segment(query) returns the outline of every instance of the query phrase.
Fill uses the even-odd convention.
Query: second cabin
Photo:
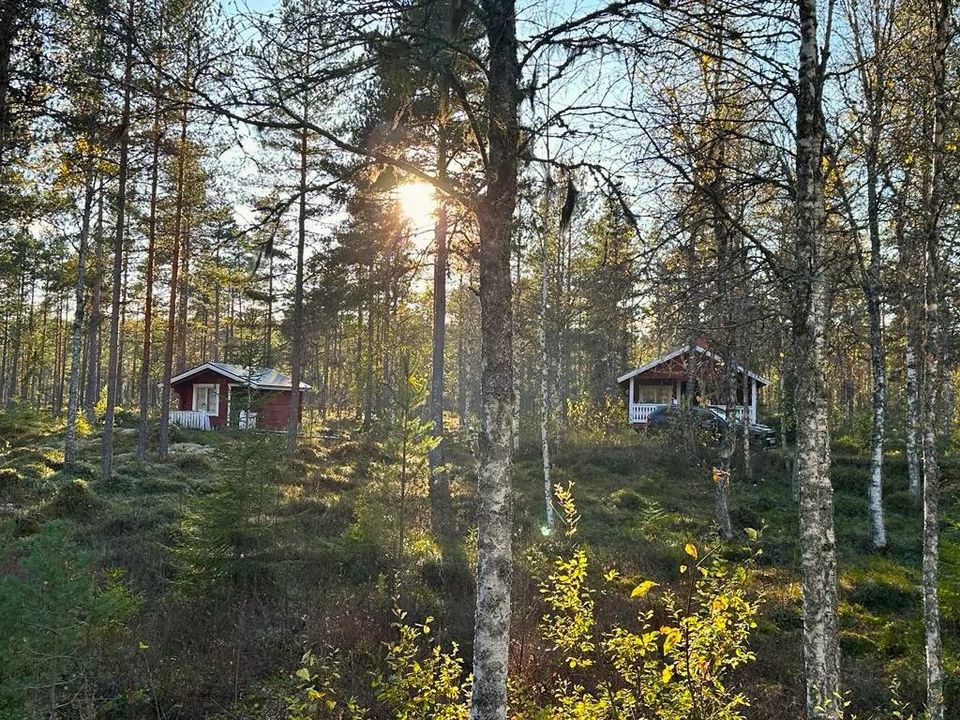
[[[171,402],[170,423],[200,429],[220,429],[224,428],[282,430],[288,423],[293,390],[291,377],[270,368],[249,368],[216,362],[208,362],[185,371],[171,378]],[[299,412],[302,416],[305,392],[312,387],[301,381],[299,389]]]
[[[696,343],[673,350],[621,375],[617,380],[627,397],[628,422],[637,427],[646,425],[648,416],[660,407],[686,402],[689,398],[694,405],[705,405],[725,410],[727,391],[724,361],[711,347],[706,339],[699,337]],[[760,393],[771,381],[744,366],[736,365],[737,396],[736,417],[748,411],[750,423],[756,423]]]

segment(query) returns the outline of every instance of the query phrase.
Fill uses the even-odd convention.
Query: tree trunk
[[[825,243],[825,212],[822,169],[824,135],[821,102],[824,69],[819,60],[816,0],[799,0],[800,54],[797,101],[796,207],[797,211],[793,297],[793,336],[795,350],[797,442],[795,463],[800,495],[799,508],[804,624],[803,630],[806,685],[806,708],[808,719],[839,719],[844,712],[840,686],[837,572],[832,491],[829,475],[830,464],[827,398],[823,358],[828,285],[824,265]]]
[[[298,228],[295,282],[292,315],[292,339],[290,351],[291,375],[291,389],[287,433],[287,454],[292,457],[296,452],[299,428],[300,412],[300,385],[303,343],[303,288],[307,209],[306,201],[307,189],[308,134],[306,128],[306,121],[309,104],[309,96],[305,93],[302,109],[304,125],[300,133],[300,148]],[[308,35],[306,46],[306,54],[308,58],[310,54],[310,40]],[[309,61],[304,76],[309,74]]]
[[[432,528],[435,536],[447,535],[451,527],[452,506],[448,475],[444,467],[444,380],[446,337],[446,286],[448,259],[448,210],[445,202],[442,198],[438,204],[434,234],[435,248],[435,259],[433,279],[433,310],[431,376],[429,403],[429,413],[432,426],[431,432],[436,444],[428,454],[430,474],[429,489]],[[448,161],[447,132],[448,110],[447,79],[444,75],[440,83],[439,94],[437,151],[435,164],[437,177],[445,180]],[[448,27],[452,32],[453,9],[447,6],[450,16]]]
[[[516,205],[519,133],[518,123],[519,75],[514,0],[487,0],[485,18],[489,47],[488,90],[488,159],[486,193],[479,211],[481,321],[482,343],[482,427],[479,441],[477,583],[473,668],[474,674],[470,714],[471,720],[505,720],[507,710],[507,687],[511,602],[512,551],[511,474],[514,405],[512,327],[512,295],[510,267],[512,223]]]
[[[940,475],[937,452],[937,401],[942,379],[940,361],[942,327],[939,318],[940,285],[943,279],[940,272],[940,215],[944,197],[945,129],[947,114],[946,78],[946,58],[952,0],[940,0],[935,19],[932,88],[934,114],[930,145],[930,180],[926,188],[925,199],[924,327],[923,420],[922,430],[923,470],[923,543],[922,575],[926,660],[927,702],[926,712],[929,720],[943,720],[945,711],[944,696],[944,682],[938,589],[939,573],[939,509]]]
[[[180,264],[180,244],[183,221],[184,190],[187,144],[187,109],[185,104],[182,109],[177,168],[176,195],[170,282],[161,397],[161,413],[158,440],[158,459],[166,460],[169,447],[169,425],[171,394],[171,383],[176,329],[178,285],[178,276]]]
[[[886,534],[882,500],[882,479],[885,421],[885,362],[883,346],[882,310],[876,281],[872,280],[867,284],[872,288],[868,298],[868,306],[870,329],[870,345],[871,367],[873,384],[872,391],[873,420],[872,425],[869,497],[869,506],[872,530],[872,543],[875,550],[882,550],[886,548]],[[871,276],[879,280],[880,260],[879,235],[871,262]]]
[[[123,107],[121,117],[121,127],[116,218],[116,228],[113,251],[111,313],[108,359],[108,382],[103,434],[101,440],[101,480],[106,481],[111,477],[113,454],[113,428],[119,378],[119,365],[120,351],[119,344],[126,199],[127,189],[129,133],[131,94],[131,80],[133,60],[134,5],[133,0],[128,0],[125,63],[123,86]]]
[[[85,283],[85,275],[90,226],[94,193],[95,174],[92,164],[85,169],[85,190],[77,257],[77,273],[75,283],[75,308],[72,324],[70,346],[70,376],[68,388],[68,403],[67,416],[64,434],[64,462],[69,465],[75,461],[76,445],[76,428],[80,396],[80,369],[82,350],[82,339],[86,290]]]
[[[554,526],[553,490],[551,479],[551,465],[549,433],[551,410],[549,360],[547,337],[548,303],[549,299],[549,275],[548,250],[551,207],[551,191],[553,179],[548,164],[545,168],[543,227],[541,239],[541,271],[539,328],[538,329],[541,366],[540,381],[541,398],[540,417],[541,448],[546,526],[551,531]]]
[[[907,418],[905,433],[906,454],[909,482],[909,491],[914,500],[919,500],[920,494],[920,473],[919,440],[920,431],[919,412],[919,388],[916,355],[916,334],[912,327],[912,319],[908,319],[905,362],[906,372]]]
[[[139,415],[137,449],[137,459],[143,461],[146,457],[150,392],[150,377],[152,362],[152,328],[154,308],[153,291],[155,264],[159,172],[159,157],[162,140],[160,83],[163,64],[161,54],[157,60],[157,69],[155,74],[151,160],[150,199],[147,238],[148,243],[145,276],[145,290],[142,355],[139,383]],[[162,24],[158,31],[158,41],[162,43],[163,29]]]
[[[88,422],[93,425],[95,421],[95,406],[99,399],[100,383],[100,337],[102,322],[102,294],[104,258],[103,253],[103,211],[104,197],[103,180],[101,179],[95,237],[96,251],[93,266],[93,274],[91,292],[90,313],[87,330],[87,357],[85,390],[83,400],[84,411]]]

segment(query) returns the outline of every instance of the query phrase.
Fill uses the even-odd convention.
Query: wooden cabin
[[[695,397],[694,404],[726,409],[727,389],[724,362],[705,339],[701,338],[693,345],[678,348],[620,376],[617,380],[626,395],[628,419],[633,426],[644,426],[650,414],[662,406],[684,402],[691,392]],[[749,369],[738,365],[736,369],[738,403],[735,412],[738,417],[746,408],[751,422],[756,423],[761,389],[772,382]]]
[[[208,362],[185,371],[171,378],[171,423],[199,429],[231,428],[280,430],[287,426],[292,395],[292,381],[289,376],[269,368],[248,368],[217,362]],[[304,393],[312,387],[301,381],[299,410],[302,416]]]

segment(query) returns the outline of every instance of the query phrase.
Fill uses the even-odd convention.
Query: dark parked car
[[[726,429],[727,423],[723,408],[697,406],[691,407],[668,405],[657,409],[648,416],[647,425],[650,430],[657,431],[672,427],[690,427],[707,433],[719,440]],[[778,443],[778,435],[774,429],[757,423],[750,423],[750,432],[751,446],[761,448],[772,447]]]

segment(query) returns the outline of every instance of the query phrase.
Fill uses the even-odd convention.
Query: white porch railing
[[[666,406],[664,404],[648,403],[630,403],[629,410],[630,423],[635,424],[646,424],[649,417],[656,409]],[[734,411],[734,417],[738,422],[743,418],[744,406],[735,406]],[[711,405],[710,407],[722,414],[725,412],[725,405]],[[750,421],[756,423],[755,409],[752,406],[750,409]]]
[[[192,429],[207,430],[211,430],[210,419],[206,413],[194,411],[175,410],[170,412],[170,416],[169,420],[171,425],[173,424]]]
[[[650,403],[630,403],[629,412],[630,418],[630,422],[634,424],[644,424],[647,422],[649,415],[659,408],[664,407],[664,404]]]

